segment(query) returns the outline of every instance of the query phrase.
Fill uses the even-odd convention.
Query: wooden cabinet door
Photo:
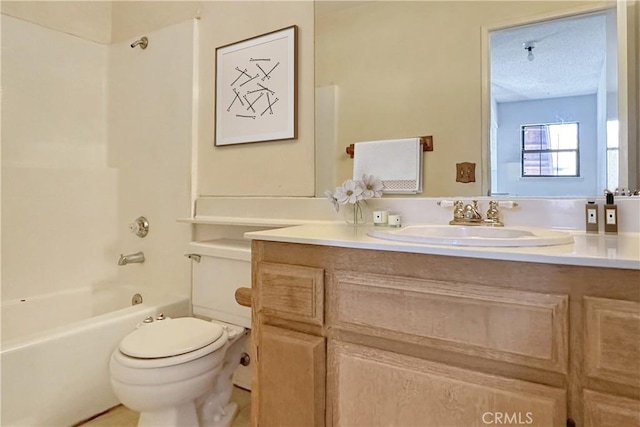
[[[588,377],[632,386],[640,389],[640,303],[633,301],[629,301],[590,297],[584,297],[585,326],[584,350],[585,358],[585,372]]]
[[[258,410],[253,420],[261,427],[283,427],[292,426],[299,427],[324,425],[325,407],[325,338],[269,326],[261,325],[259,333],[258,352],[258,369],[257,390],[251,405]]]
[[[481,373],[368,347],[330,340],[328,351],[329,364],[328,371],[329,418],[334,426],[457,426],[467,427],[493,425],[566,426],[566,395],[565,390],[528,382]]]
[[[584,427],[640,427],[640,401],[589,390],[584,390]]]

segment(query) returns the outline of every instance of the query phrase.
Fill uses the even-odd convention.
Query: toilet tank
[[[251,327],[251,308],[239,305],[235,300],[235,290],[240,287],[251,287],[251,245],[249,240],[216,239],[207,241],[193,242],[189,243],[189,253],[201,256],[192,258],[192,303],[194,315],[201,316],[249,328]]]

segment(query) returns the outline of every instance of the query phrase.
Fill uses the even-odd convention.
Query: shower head
[[[134,47],[139,46],[143,49],[146,49],[148,45],[148,38],[145,36],[131,44],[131,48],[136,48]]]

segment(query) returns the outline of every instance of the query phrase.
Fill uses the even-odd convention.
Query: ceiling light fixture
[[[528,52],[527,57],[528,61],[532,61],[536,58],[535,57],[533,53],[533,49],[535,48],[535,42],[533,41],[528,41],[524,43],[523,42],[524,49]]]

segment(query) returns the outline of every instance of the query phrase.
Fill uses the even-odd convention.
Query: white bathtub
[[[110,355],[121,339],[146,317],[161,313],[173,317],[187,316],[190,312],[188,296],[166,296],[154,295],[125,286],[111,286],[98,290],[87,288],[2,303],[1,387],[1,426],[70,426],[101,412],[119,403],[111,390],[108,367]],[[138,292],[142,293],[143,303],[132,307],[131,297]]]

